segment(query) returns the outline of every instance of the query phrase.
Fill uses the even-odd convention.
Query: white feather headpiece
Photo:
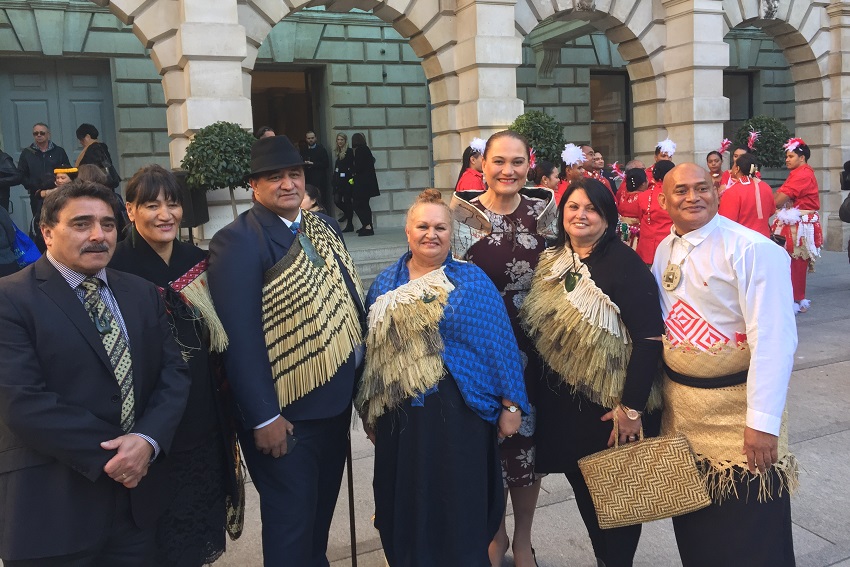
[[[586,159],[585,155],[581,148],[571,143],[567,143],[561,155],[563,161],[566,166],[569,167],[578,163],[583,163]]]
[[[662,152],[667,154],[671,157],[673,156],[676,150],[676,143],[667,137],[665,140],[659,142],[657,146]]]
[[[472,149],[477,153],[483,155],[485,151],[486,141],[480,138],[476,137],[472,140],[469,146]]]

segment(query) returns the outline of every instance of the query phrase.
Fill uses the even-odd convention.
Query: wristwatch
[[[641,417],[643,412],[638,411],[634,409],[628,407],[620,403],[620,407],[628,418],[632,421],[636,421]]]
[[[514,413],[521,412],[520,408],[516,405],[505,405],[503,404],[502,406],[504,410],[511,412],[509,413]]]

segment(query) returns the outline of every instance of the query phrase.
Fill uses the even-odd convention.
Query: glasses
[[[35,131],[34,133],[33,131],[33,136],[43,136],[47,135],[47,132],[45,131]]]

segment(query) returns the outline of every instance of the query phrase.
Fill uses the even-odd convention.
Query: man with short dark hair
[[[665,175],[659,201],[674,223],[670,233],[659,246],[651,269],[659,284],[661,305],[666,327],[663,354],[665,376],[663,385],[665,405],[662,435],[682,434],[689,440],[713,502],[707,508],[672,518],[680,555],[684,566],[753,564],[790,567],[795,565],[789,493],[797,486],[797,464],[788,447],[786,397],[797,344],[795,317],[791,308],[790,259],[785,251],[767,238],[718,214],[719,196],[709,172],[694,163],[679,164]]]
[[[306,183],[318,187],[322,196],[322,205],[329,211],[331,206],[328,190],[328,171],[330,164],[328,153],[324,146],[318,142],[316,134],[312,131],[308,131],[305,137],[307,145],[306,149],[302,153],[302,157],[305,165],[304,170],[306,178]]]
[[[362,287],[353,262],[345,248],[338,222],[323,214],[300,210],[305,190],[304,163],[298,151],[284,135],[257,140],[252,148],[250,182],[255,198],[254,206],[215,234],[210,244],[209,286],[219,316],[231,341],[223,359],[240,421],[240,442],[251,476],[260,496],[264,564],[270,566],[288,565],[326,567],[328,534],[341,481],[347,446],[355,372],[363,360],[362,331],[365,318],[362,301]]]
[[[41,225],[48,252],[36,263],[0,281],[0,445],[0,514],[5,524],[0,533],[0,555],[6,567],[148,566],[153,550],[155,520],[169,497],[159,459],[167,451],[186,404],[190,384],[185,362],[172,336],[162,300],[155,286],[139,278],[106,268],[116,246],[114,195],[104,187],[90,182],[75,181],[46,197]]]
[[[70,161],[65,150],[52,142],[50,130],[45,123],[35,123],[32,132],[34,143],[22,149],[18,164],[18,169],[22,178],[22,183],[29,193],[32,213],[35,218],[39,217],[40,210],[43,199],[37,193],[44,189],[50,189],[54,187],[53,170],[63,166],[70,167]]]

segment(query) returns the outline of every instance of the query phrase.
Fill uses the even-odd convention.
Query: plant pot
[[[188,187],[186,182],[187,178],[187,173],[183,171],[174,172],[180,188],[183,205],[183,218],[181,224],[181,228],[195,228],[209,221],[209,214],[206,191],[202,190],[193,190]]]

